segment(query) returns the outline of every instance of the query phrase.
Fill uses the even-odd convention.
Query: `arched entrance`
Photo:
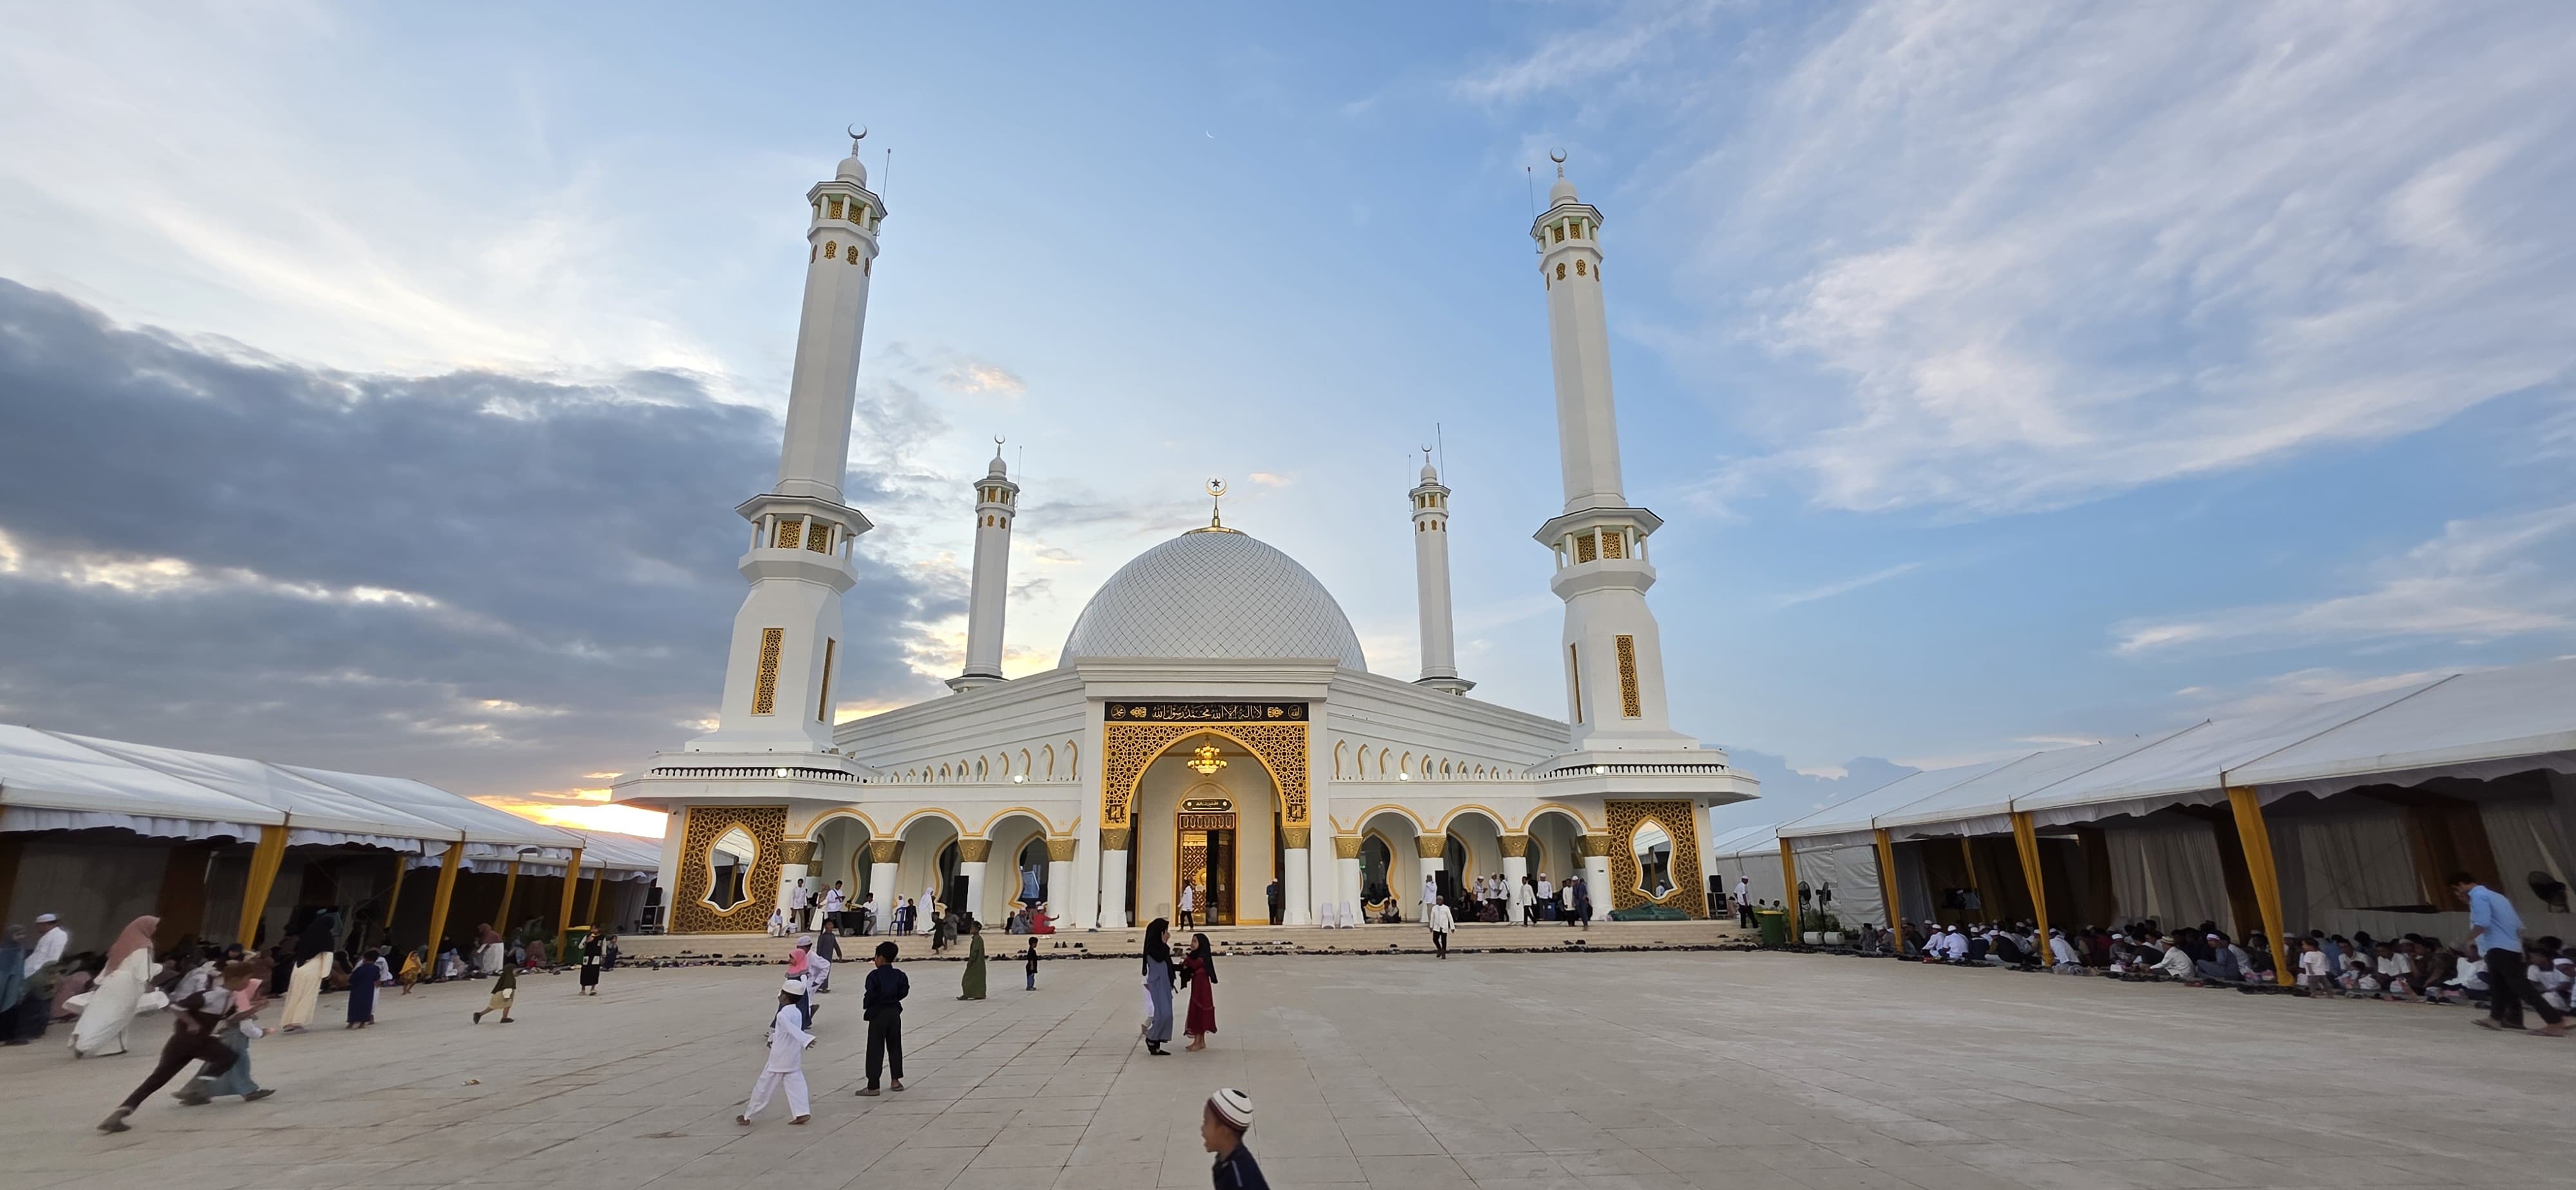
[[[816,890],[818,904],[836,882],[842,887],[848,912],[869,903],[872,866],[867,848],[873,837],[865,822],[846,814],[836,814],[813,827],[808,836],[813,848],[809,861],[808,885]],[[855,928],[855,914],[849,922]]]
[[[1281,846],[1282,807],[1280,788],[1261,759],[1230,737],[1210,730],[1178,739],[1143,769],[1132,808],[1134,862],[1129,865],[1128,911],[1132,922],[1160,918],[1202,926],[1268,923],[1269,909],[1265,892],[1271,881],[1284,879]]]
[[[1361,910],[1367,921],[1414,920],[1419,916],[1418,900],[1423,864],[1418,855],[1422,828],[1408,813],[1388,807],[1367,816],[1360,827]]]

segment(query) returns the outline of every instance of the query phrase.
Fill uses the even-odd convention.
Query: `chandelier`
[[[1194,758],[1186,762],[1187,766],[1204,776],[1211,775],[1227,766],[1228,762],[1218,756],[1219,748],[1211,744],[1200,746],[1194,750]]]

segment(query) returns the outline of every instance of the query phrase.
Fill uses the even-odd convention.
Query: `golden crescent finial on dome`
[[[1212,477],[1205,481],[1204,489],[1211,499],[1211,520],[1209,525],[1189,532],[1213,532],[1234,533],[1239,531],[1226,528],[1222,523],[1220,502],[1222,497],[1229,489],[1225,479]]]

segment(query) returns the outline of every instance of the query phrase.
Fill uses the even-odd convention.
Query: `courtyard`
[[[806,1068],[816,1101],[812,1124],[791,1128],[779,1108],[749,1130],[731,1120],[759,1067],[775,967],[612,971],[598,999],[576,999],[571,975],[523,980],[518,1023],[470,1025],[483,984],[442,985],[383,1000],[373,1030],[342,1032],[329,996],[314,1032],[257,1042],[254,1070],[274,1099],[182,1109],[160,1095],[116,1138],[91,1129],[147,1070],[168,1018],[139,1021],[129,1056],[72,1062],[59,1027],[35,1046],[0,1050],[0,1142],[11,1188],[539,1185],[545,1187],[885,1186],[914,1190],[1117,1190],[1206,1184],[1197,1103],[1220,1084],[1249,1090],[1259,1111],[1249,1142],[1274,1184],[1511,1190],[2397,1185],[2526,1187],[2563,1181],[2576,1147],[2562,1129],[2576,1047],[2472,1029],[2469,1009],[2340,1003],[1815,956],[1679,953],[1241,958],[1220,963],[1219,1032],[1209,1052],[1150,1058],[1136,1041],[1139,1001],[1133,960],[1051,961],[1029,994],[1015,965],[996,957],[987,1002],[955,1001],[956,963],[910,963],[908,1092],[863,1100],[856,966],[822,1003]]]

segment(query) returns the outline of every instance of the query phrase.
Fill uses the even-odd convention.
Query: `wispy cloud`
[[[2126,621],[2112,627],[2117,654],[2143,656],[2182,650],[2253,651],[2306,644],[2424,637],[2482,641],[2538,632],[2567,630],[2576,623],[2576,593],[2563,582],[2565,556],[2576,539],[2576,503],[2505,516],[2449,522],[2441,535],[2368,569],[2369,589],[2303,603],[2279,603],[2226,609],[2198,616]]]
[[[2176,692],[2176,697],[2198,715],[2217,719],[2278,713],[2314,703],[2428,683],[2450,675],[2485,668],[2481,666],[2457,666],[2448,668],[2388,673],[2359,673],[2328,667],[2314,667],[2285,672],[2228,688],[2190,687]]]
[[[1917,560],[1891,566],[1863,575],[1780,596],[1776,601],[1776,606],[1784,608],[1831,598],[1855,591],[1908,574],[1920,568],[1923,564]]]
[[[1606,23],[1569,28],[1549,36],[1529,51],[1491,64],[1453,82],[1452,91],[1462,98],[1483,103],[1510,102],[1574,88],[1590,87],[1630,71],[1642,61],[1676,48],[1670,38],[1677,32],[1706,26],[1720,6],[1698,0],[1685,4],[1637,4],[1620,6]]]

